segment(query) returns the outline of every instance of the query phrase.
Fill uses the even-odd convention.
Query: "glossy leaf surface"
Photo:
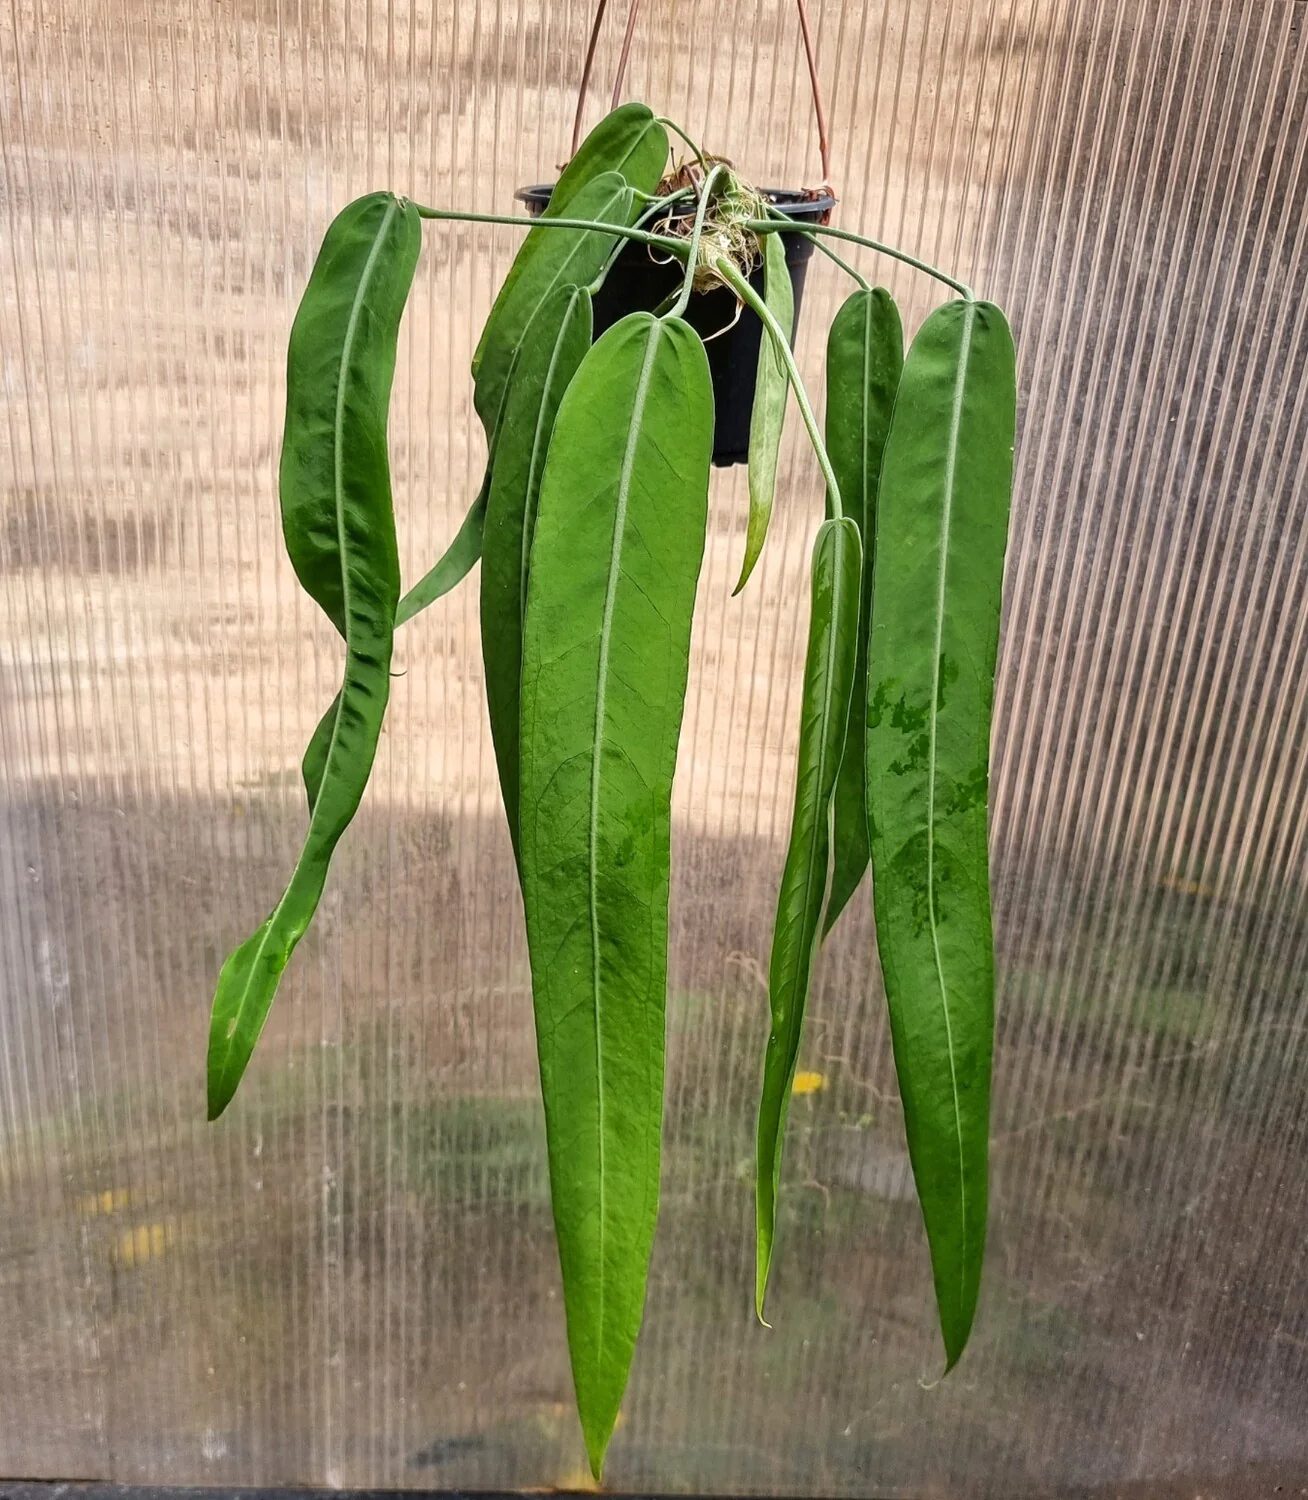
[[[802,1038],[803,1023],[829,872],[831,804],[847,730],[858,642],[861,554],[857,525],[849,518],[823,521],[814,544],[811,575],[811,610],[804,679],[796,790],[791,832],[778,900],[769,973],[770,1032],[767,1047],[757,1133],[756,1224],[756,1311],[761,1321],[774,1243],[784,1132]]]
[[[885,288],[856,290],[839,309],[829,332],[826,363],[827,389],[825,439],[847,515],[858,525],[863,547],[862,597],[858,651],[848,733],[834,799],[832,884],[823,929],[828,932],[859,885],[869,862],[866,797],[866,719],[868,655],[876,545],[876,501],[883,454],[903,362],[903,334],[898,308]]]
[[[588,286],[602,270],[614,245],[614,236],[595,230],[538,227],[529,233],[519,255],[531,250],[526,261],[497,297],[482,336],[474,366],[474,403],[487,431],[491,431],[506,386],[511,363],[526,328],[539,305],[557,288],[568,284]],[[636,219],[640,204],[620,172],[603,172],[576,191],[569,204],[569,218],[628,226]]]
[[[989,1097],[993,1039],[993,945],[988,883],[987,822],[989,732],[1011,484],[1015,412],[1013,340],[1001,310],[990,304],[955,301],[933,312],[917,334],[906,359],[883,462],[880,488],[867,730],[868,790],[875,918],[910,1155],[926,1225],[948,1369],[958,1361],[972,1327],[980,1281],[986,1230]]]
[[[539,493],[556,416],[563,396],[592,343],[592,301],[587,289],[569,286],[558,289],[541,305],[525,333],[508,391],[486,514],[481,581],[480,616],[488,708],[504,804],[514,848],[518,854],[520,684],[529,559]]]
[[[671,789],[685,694],[692,609],[705,540],[714,407],[706,352],[689,325],[637,312],[613,326],[588,353],[562,402],[546,464],[532,548],[523,652],[520,828],[523,882],[554,1209],[573,1372],[587,1452],[597,1475],[618,1413],[641,1320],[658,1200],[664,1065]]]
[[[208,1055],[208,1109],[211,1120],[231,1101],[265,1021],[283,970],[315,912],[335,845],[356,811],[371,769],[387,699],[399,574],[387,448],[387,419],[399,323],[413,277],[421,240],[420,220],[412,206],[389,194],[374,194],[350,204],[330,225],[292,328],[288,353],[287,409],[280,474],[283,528],[288,551],[300,581],[333,622],[347,643],[344,679],[327,732],[320,724],[306,757],[306,780],[313,804],[306,840],[287,889],[269,917],[224,963],[214,997]]]
[[[602,174],[619,172],[628,184],[644,193],[654,193],[667,167],[669,143],[665,128],[646,105],[633,100],[608,113],[587,135],[555,184],[542,218],[591,216],[577,211],[576,202],[580,191]],[[527,234],[505,278],[473,358],[473,375],[477,376],[498,306],[515,295],[513,288],[557,230],[532,230]]]
[[[748,456],[749,507],[746,548],[740,576],[733,592],[738,594],[748,581],[765,543],[774,502],[776,475],[789,384],[786,365],[766,327],[760,348],[752,412]],[[761,235],[764,269],[764,299],[789,339],[792,335],[794,319],[793,289],[782,234]]]

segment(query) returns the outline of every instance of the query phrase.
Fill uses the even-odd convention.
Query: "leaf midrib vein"
[[[944,480],[944,501],[941,520],[930,712],[927,813],[927,904],[935,966],[944,1018],[959,1165],[961,1253],[960,1258],[960,1304],[966,1288],[968,1235],[967,1198],[961,1112],[951,1016],[940,949],[934,885],[938,702],[950,531],[966,377],[976,307],[970,301],[965,304],[964,322],[951,407]]]
[[[599,642],[595,724],[593,742],[588,839],[588,903],[591,932],[597,1110],[599,1298],[595,1352],[597,1366],[602,1361],[605,1306],[604,1246],[605,1236],[605,1170],[603,1056],[601,1033],[600,939],[597,898],[598,874],[598,821],[608,665],[617,588],[621,570],[621,554],[636,450],[663,324],[655,319],[650,325],[646,353],[636,388],[616,499],[612,547]]]

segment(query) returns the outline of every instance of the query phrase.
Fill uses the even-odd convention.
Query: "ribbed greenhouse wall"
[[[1308,673],[1307,96],[1303,6],[1214,0],[809,0],[831,127],[838,222],[943,264],[1010,310],[1019,349],[1019,429],[994,730],[991,847],[998,969],[990,1247],[973,1345],[943,1383],[929,1265],[906,1154],[866,886],[821,952],[792,1120],[769,1332],[753,1318],[753,1122],[767,1021],[766,963],[792,793],[808,562],[823,486],[792,409],[770,546],[748,591],[732,600],[747,511],[743,468],[715,476],[674,807],[668,1094],[662,1205],[645,1326],[606,1479],[616,1489],[845,1495],[1260,1494],[1308,1475]],[[372,782],[239,1097],[219,1123],[204,1123],[204,1045],[217,966],[274,901],[304,834],[299,754],[339,682],[340,642],[296,583],[281,546],[276,489],[288,327],[324,229],[349,198],[374,187],[495,213],[565,160],[591,5],[543,0],[12,0],[0,18],[0,1475],[169,1483],[477,1488],[581,1484],[585,1471],[564,1339],[520,902],[483,703],[475,583],[452,594],[398,635],[390,711]],[[822,175],[793,7],[781,0],[646,0],[627,90],[678,119],[758,183],[815,186]],[[412,581],[451,538],[482,474],[467,365],[517,230],[429,224],[401,343],[390,432],[402,566]],[[820,257],[810,269],[796,353],[820,398],[824,331],[846,288]],[[924,277],[868,255],[914,329],[936,298]],[[602,33],[590,121],[616,69],[624,6]]]

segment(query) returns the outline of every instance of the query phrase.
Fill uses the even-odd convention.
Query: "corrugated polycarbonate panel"
[[[992,1233],[980,1315],[971,1351],[943,1384],[928,1265],[907,1165],[865,893],[822,955],[792,1126],[771,1332],[752,1316],[752,1118],[767,1027],[764,970],[791,791],[808,548],[822,509],[815,465],[791,422],[772,543],[749,591],[730,600],[745,529],[741,471],[716,476],[677,792],[664,1199],[645,1330],[607,1478],[617,1488],[1002,1496],[1139,1485],[1139,1495],[1259,1492],[1308,1474],[1308,818],[1308,482],[1304,6],[1263,0],[810,1],[832,126],[839,219],[951,267],[1011,309],[1021,357],[1020,431],[995,734],[993,846],[999,965]],[[339,672],[339,643],[282,556],[275,490],[286,334],[319,237],[350,195],[384,185],[433,203],[501,211],[564,157],[589,16],[579,0],[4,0],[0,48],[0,1473],[182,1483],[455,1486],[568,1485],[582,1478],[550,1221],[522,923],[484,711],[472,585],[406,627],[375,777],[236,1105],[216,1127],[202,1122],[206,1013],[219,962],[280,891],[306,822],[297,761]],[[629,85],[764,184],[812,185],[820,174],[794,13],[779,0],[646,0]],[[466,365],[517,231],[430,224],[401,343],[391,434],[405,576],[416,578],[452,536],[481,471]],[[840,273],[814,261],[797,346],[815,395]],[[934,294],[923,277],[869,256],[917,326]],[[625,8],[613,7],[597,58],[598,93],[613,75]]]

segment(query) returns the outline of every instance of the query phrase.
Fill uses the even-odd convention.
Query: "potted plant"
[[[226,1109],[251,1056],[285,967],[317,908],[334,848],[364,793],[388,700],[393,631],[481,563],[481,620],[489,712],[503,797],[524,899],[554,1214],[578,1407],[590,1463],[598,1477],[617,1417],[641,1320],[658,1200],[663,1090],[671,799],[715,438],[715,385],[703,337],[686,315],[697,296],[724,299],[756,316],[763,343],[749,395],[749,512],[741,588],[766,541],[785,403],[792,394],[826,482],[826,512],[816,530],[793,822],[777,905],[757,1143],[757,1311],[761,1320],[775,1231],[784,1132],[815,951],[872,864],[875,924],[912,1165],[927,1232],[948,1370],[960,1357],[974,1320],[985,1235],[994,977],[986,845],[988,744],[1015,427],[1014,346],[1002,312],[955,279],[896,249],[824,223],[797,220],[642,104],[616,107],[575,150],[501,285],[473,360],[474,397],[489,449],[482,487],[449,551],[402,595],[387,454],[387,419],[397,335],[427,220],[530,221],[427,207],[382,191],[347,204],[328,229],[290,332],[280,490],[284,537],[295,572],[345,640],[343,683],[302,758],[310,818],[302,852],[273,912],[224,962],[214,997],[208,1053],[209,1118]],[[856,283],[827,334],[825,430],[820,429],[789,348],[795,295],[783,245],[796,239],[832,254]],[[832,239],[876,249],[930,275],[954,295],[927,317],[905,354],[895,301],[829,248]],[[619,317],[596,338],[599,300],[630,245],[675,263],[673,295]],[[669,127],[695,157],[670,172]]]
[[[714,463],[723,466],[747,462],[756,372],[764,335],[761,319],[727,287],[708,279],[694,290],[683,316],[700,335],[708,353],[715,410]],[[598,337],[629,312],[658,309],[675,298],[680,288],[679,262],[673,257],[653,255],[649,247],[628,241],[620,246],[614,263],[593,298],[594,336]],[[817,188],[766,188],[759,190],[768,210],[804,222],[827,224],[836,201],[830,185],[830,155],[826,118],[805,1],[797,0],[796,10],[808,68],[822,170],[822,185]],[[687,230],[696,205],[691,193],[676,199],[676,189],[694,188],[708,170],[709,163],[688,140],[695,155],[676,172],[664,177],[658,191],[669,198],[666,216]],[[798,322],[808,264],[815,249],[812,238],[790,234],[781,241],[792,289],[793,322]],[[578,153],[588,88],[607,1],[599,0],[590,34],[573,125],[572,157]],[[611,111],[618,110],[641,0],[632,0],[612,91]],[[545,212],[556,192],[552,183],[523,186],[516,195],[534,216]],[[764,291],[764,269],[761,261],[749,275],[756,290]],[[660,125],[676,130],[674,123],[664,119]],[[640,153],[640,144],[633,144],[633,156]]]

